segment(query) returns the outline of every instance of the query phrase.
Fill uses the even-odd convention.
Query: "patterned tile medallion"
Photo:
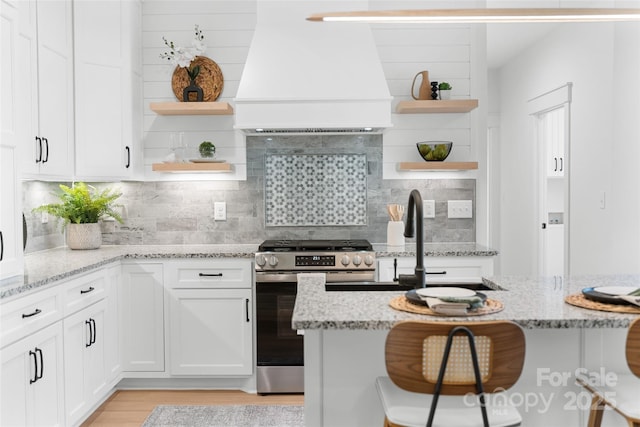
[[[367,225],[367,167],[366,154],[313,154],[297,155],[273,154],[265,156],[265,206],[266,226],[353,225]]]

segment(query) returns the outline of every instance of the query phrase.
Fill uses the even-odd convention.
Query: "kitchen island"
[[[638,286],[640,276],[591,276],[571,278],[560,284],[552,279],[505,277],[484,279],[485,284],[494,290],[486,291],[489,298],[500,301],[505,307],[502,311],[492,314],[466,318],[473,321],[506,319],[515,321],[524,328],[527,342],[526,360],[521,378],[511,391],[512,400],[519,408],[526,426],[581,426],[586,424],[586,414],[589,403],[588,395],[574,384],[576,370],[581,369],[592,375],[628,371],[624,356],[624,344],[627,326],[639,315],[590,310],[573,306],[564,302],[564,297],[589,286],[620,285]],[[396,310],[389,306],[389,300],[403,293],[395,291],[357,292],[326,292],[324,286],[324,276],[315,274],[299,275],[298,293],[292,322],[294,329],[305,330],[305,422],[307,426],[382,426],[384,416],[374,386],[375,376],[386,375],[384,360],[384,342],[388,331],[397,321],[418,319],[441,321],[461,318],[420,315]],[[606,413],[605,425],[626,425],[618,420],[615,414]]]

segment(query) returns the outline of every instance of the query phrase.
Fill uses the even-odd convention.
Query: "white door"
[[[569,221],[569,170],[571,82],[529,101],[530,112],[535,122],[536,141],[538,148],[538,221],[536,225],[539,229],[538,248],[538,273],[543,276],[551,276],[559,283],[569,271],[569,248],[568,243]]]
[[[170,294],[170,324],[171,374],[178,375],[250,375],[252,371],[252,336],[251,289],[171,289]]]
[[[122,294],[120,306],[122,311],[123,357],[123,371],[152,372],[161,372],[165,370],[164,363],[164,305],[163,264],[153,264],[142,263],[138,264],[124,264],[122,272]]]

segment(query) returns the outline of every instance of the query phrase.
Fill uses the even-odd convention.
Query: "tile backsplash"
[[[265,226],[290,226],[367,225],[367,160],[365,154],[328,154],[266,154],[265,159]]]
[[[259,243],[266,239],[286,238],[307,239],[367,239],[374,243],[386,243],[387,204],[394,203],[406,205],[410,191],[415,188],[419,189],[424,199],[435,200],[436,218],[425,220],[425,242],[475,242],[475,217],[470,219],[447,219],[447,200],[472,200],[475,209],[475,179],[461,179],[382,180],[382,135],[303,135],[247,136],[247,181],[198,181],[95,183],[100,188],[107,186],[119,188],[124,195],[118,200],[124,207],[124,224],[105,220],[102,225],[104,244],[196,244]],[[277,172],[270,169],[266,159],[288,158],[294,155],[330,155],[336,158],[366,159],[366,167],[349,170],[356,175],[366,173],[365,217],[356,225],[294,225],[269,223],[265,188],[270,189],[266,183]],[[23,184],[23,204],[29,231],[27,253],[64,245],[64,239],[59,226],[53,218],[43,225],[41,216],[31,213],[31,209],[42,204],[56,201],[52,193],[59,192],[57,184],[26,180]],[[226,201],[227,221],[213,221],[213,202]],[[347,192],[335,197],[350,197],[357,192]],[[340,199],[336,198],[331,201],[337,204]]]

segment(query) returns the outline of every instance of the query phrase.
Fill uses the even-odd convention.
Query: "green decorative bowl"
[[[451,151],[453,143],[446,141],[429,141],[427,142],[422,142],[416,143],[417,148],[422,158],[426,161],[443,161],[447,158]]]

